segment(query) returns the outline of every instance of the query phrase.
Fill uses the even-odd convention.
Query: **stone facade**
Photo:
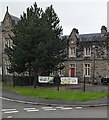
[[[2,74],[2,30],[0,25],[0,77]]]
[[[79,35],[78,31],[77,29],[73,29],[68,39],[68,44],[69,42],[68,49],[68,59],[65,63],[65,67],[63,71],[63,74],[66,76],[78,77],[80,81],[83,81],[85,76],[86,80],[86,81],[91,82],[95,82],[95,80],[98,84],[100,82],[101,78],[105,77],[109,77],[109,48],[109,43],[108,34],[105,26],[103,26],[101,30],[101,33],[87,34]]]
[[[100,82],[101,78],[104,77],[109,77],[109,39],[107,31],[105,26],[104,25],[101,29],[101,33],[88,34],[84,34],[80,35],[79,34],[78,30],[74,28],[71,33],[68,37],[68,60],[63,64],[65,64],[65,68],[62,70],[60,74],[64,76],[68,76],[77,77],[79,78],[79,81],[83,81],[84,77],[85,77],[88,82],[94,82],[95,80],[98,82]],[[4,18],[1,25],[2,25],[2,42],[3,52],[2,50],[3,56],[3,67],[2,65],[3,71],[3,75],[10,75],[7,70],[8,66],[9,68],[10,63],[8,58],[4,51],[6,45],[11,46],[12,46],[12,42],[9,35],[13,36],[12,30],[13,26],[20,20],[18,18],[13,16],[9,14],[8,9],[8,7]]]
[[[10,36],[13,36],[12,29],[15,24],[18,24],[16,23],[20,20],[18,18],[13,16],[9,14],[8,10],[8,6],[7,9],[7,10],[3,20],[1,23],[2,31],[2,49],[3,47],[2,51],[2,55],[3,59],[2,57],[2,62],[3,76],[9,75],[8,76],[10,75],[7,69],[9,68],[10,62],[8,57],[5,53],[6,44],[8,46],[12,46],[12,39],[11,41]]]

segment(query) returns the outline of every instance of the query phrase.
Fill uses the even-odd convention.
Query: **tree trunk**
[[[31,68],[29,68],[29,85],[31,85]]]
[[[13,87],[15,87],[15,75],[13,73]]]
[[[38,74],[34,73],[34,79],[33,86],[35,89],[38,84]]]
[[[32,74],[31,67],[31,63],[29,63],[29,85],[31,85],[31,72]]]

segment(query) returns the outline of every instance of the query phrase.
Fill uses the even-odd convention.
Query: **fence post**
[[[85,75],[83,79],[84,79],[84,86],[83,89],[85,93],[85,81],[86,83],[85,79]]]

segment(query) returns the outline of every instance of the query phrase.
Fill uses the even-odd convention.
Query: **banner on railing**
[[[76,77],[60,77],[61,81],[61,84],[78,84],[78,78]],[[38,79],[39,83],[53,83],[53,81],[54,77],[48,76],[39,76]]]
[[[61,84],[78,84],[78,78],[76,77],[61,77]]]
[[[54,77],[48,76],[39,76],[38,79],[39,83],[53,83],[53,81]]]

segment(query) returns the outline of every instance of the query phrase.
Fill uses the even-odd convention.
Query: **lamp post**
[[[85,81],[86,83],[85,79],[85,75],[83,76],[84,78],[83,90],[85,92],[86,91],[85,88]]]
[[[3,27],[3,23],[1,23],[2,29],[1,36],[2,34],[2,84],[4,81],[4,45],[3,36],[4,32]]]
[[[95,45],[92,45],[93,51],[93,70],[92,74],[93,73],[92,77],[93,81],[92,79],[92,84],[94,84],[95,80]]]
[[[106,78],[108,78],[109,76],[108,75],[109,63],[109,53],[108,55],[109,47],[108,49],[109,45],[109,42],[108,44],[109,40],[109,33],[107,34],[106,45],[106,49],[107,55],[106,53],[107,60],[106,64],[107,62],[106,69]]]

